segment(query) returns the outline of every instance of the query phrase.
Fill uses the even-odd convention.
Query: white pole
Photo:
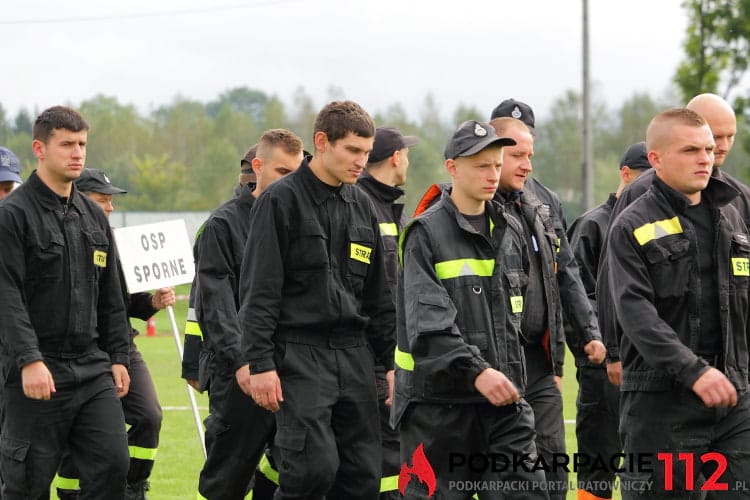
[[[186,386],[193,414],[196,427],[200,441],[202,451],[205,460],[207,457],[207,453],[205,445],[205,439],[202,420],[200,416],[192,386],[186,384]],[[167,309],[174,339],[176,344],[180,362],[182,362],[183,356],[183,351],[179,333],[176,322],[174,312],[172,306],[167,306]]]

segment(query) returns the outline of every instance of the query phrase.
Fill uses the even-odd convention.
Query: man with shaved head
[[[750,188],[745,184],[721,169],[733,145],[736,133],[736,118],[732,107],[721,97],[715,94],[705,93],[694,96],[685,107],[704,117],[711,130],[715,144],[713,167],[711,175],[725,182],[741,193],[730,202],[739,212],[746,223],[750,227]],[[597,283],[597,306],[600,329],[607,348],[607,369],[611,383],[620,384],[620,370],[618,340],[621,334],[608,293],[606,262],[604,255],[608,249],[604,246]],[[627,206],[646,191],[652,183],[654,171],[647,171],[627,187],[618,199],[612,213],[612,221]]]
[[[727,498],[740,498],[735,481],[750,474],[750,400],[748,393],[748,359],[750,259],[750,236],[740,212],[730,203],[741,193],[712,173],[715,147],[714,133],[702,116],[686,108],[663,111],[650,122],[646,136],[648,159],[654,169],[651,186],[612,222],[607,238],[610,293],[622,331],[620,351],[622,366],[620,432],[626,456],[646,457],[652,466],[626,467],[621,476],[623,500],[641,495],[671,495],[675,498],[688,498],[689,492],[700,490],[705,477],[716,481],[705,486],[726,489]],[[707,460],[705,453],[716,452]]]

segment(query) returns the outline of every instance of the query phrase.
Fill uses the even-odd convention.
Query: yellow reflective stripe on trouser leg
[[[265,454],[263,454],[260,461],[258,466],[258,470],[270,481],[277,485],[279,484],[279,472],[273,468],[273,467]]]
[[[53,486],[60,489],[67,490],[80,490],[79,479],[75,478],[68,478],[56,475],[53,481]]]
[[[134,458],[144,460],[155,460],[157,452],[157,448],[147,448],[135,446],[128,446],[129,454],[130,458]]]
[[[394,361],[397,366],[402,369],[408,371],[414,371],[414,361],[412,355],[409,353],[401,351],[396,347],[394,354]]]
[[[395,475],[393,476],[381,477],[380,488],[380,493],[386,493],[384,492],[394,491],[398,490],[398,481],[399,475]]]

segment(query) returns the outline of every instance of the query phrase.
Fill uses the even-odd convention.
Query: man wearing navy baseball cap
[[[404,136],[398,129],[391,127],[377,127],[373,147],[369,155],[366,168],[355,185],[367,193],[374,205],[379,227],[379,233],[384,252],[388,285],[395,297],[398,268],[398,239],[406,222],[403,212],[404,205],[403,201],[404,191],[401,186],[405,184],[409,162],[409,148],[419,143],[419,138],[412,136]],[[389,392],[385,366],[376,363],[375,371],[380,413],[381,438],[383,455],[381,477],[380,500],[401,499],[396,482],[393,478],[397,479],[401,467],[399,430],[389,426],[390,406],[385,403]]]
[[[7,148],[0,146],[0,201],[11,192],[17,184],[23,183],[20,175],[20,161],[12,151]]]

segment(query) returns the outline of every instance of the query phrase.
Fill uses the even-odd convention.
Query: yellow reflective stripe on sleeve
[[[514,313],[519,313],[523,312],[524,300],[523,296],[510,296],[511,312]]]
[[[556,252],[559,253],[561,248],[561,239],[559,238],[557,238]]]
[[[457,259],[455,260],[445,261],[435,263],[435,271],[438,278],[445,279],[456,278],[462,276],[480,276],[487,277],[492,276],[495,262],[493,258],[484,260],[476,259]]]
[[[269,480],[278,486],[279,483],[279,472],[273,468],[273,467],[265,454],[263,454],[259,463],[258,468],[261,473]]]
[[[683,232],[681,225],[677,216],[670,219],[666,219],[645,224],[637,228],[632,232],[637,242],[642,246],[651,241],[668,235],[679,234]]]
[[[380,493],[386,493],[384,492],[394,491],[398,490],[398,475],[393,476],[381,477],[380,488]]]
[[[185,335],[191,335],[203,338],[202,331],[198,322],[196,314],[195,309],[191,307],[192,308],[188,308],[186,321],[185,328]]]
[[[747,258],[731,258],[731,260],[733,275],[738,276],[750,276],[750,260]]]
[[[400,368],[407,371],[414,371],[414,360],[411,354],[406,352],[400,351],[396,346],[394,357],[395,364]]]
[[[157,448],[149,448],[134,446],[128,446],[129,454],[130,457],[142,460],[155,460],[157,452]]]
[[[198,323],[193,321],[186,321],[185,330],[185,334],[188,335],[196,336],[202,339],[202,331]]]
[[[53,482],[53,486],[60,489],[69,490],[80,490],[79,479],[75,478],[68,478],[56,475]]]
[[[393,223],[380,223],[379,228],[380,236],[398,236],[398,228],[397,224]]]

